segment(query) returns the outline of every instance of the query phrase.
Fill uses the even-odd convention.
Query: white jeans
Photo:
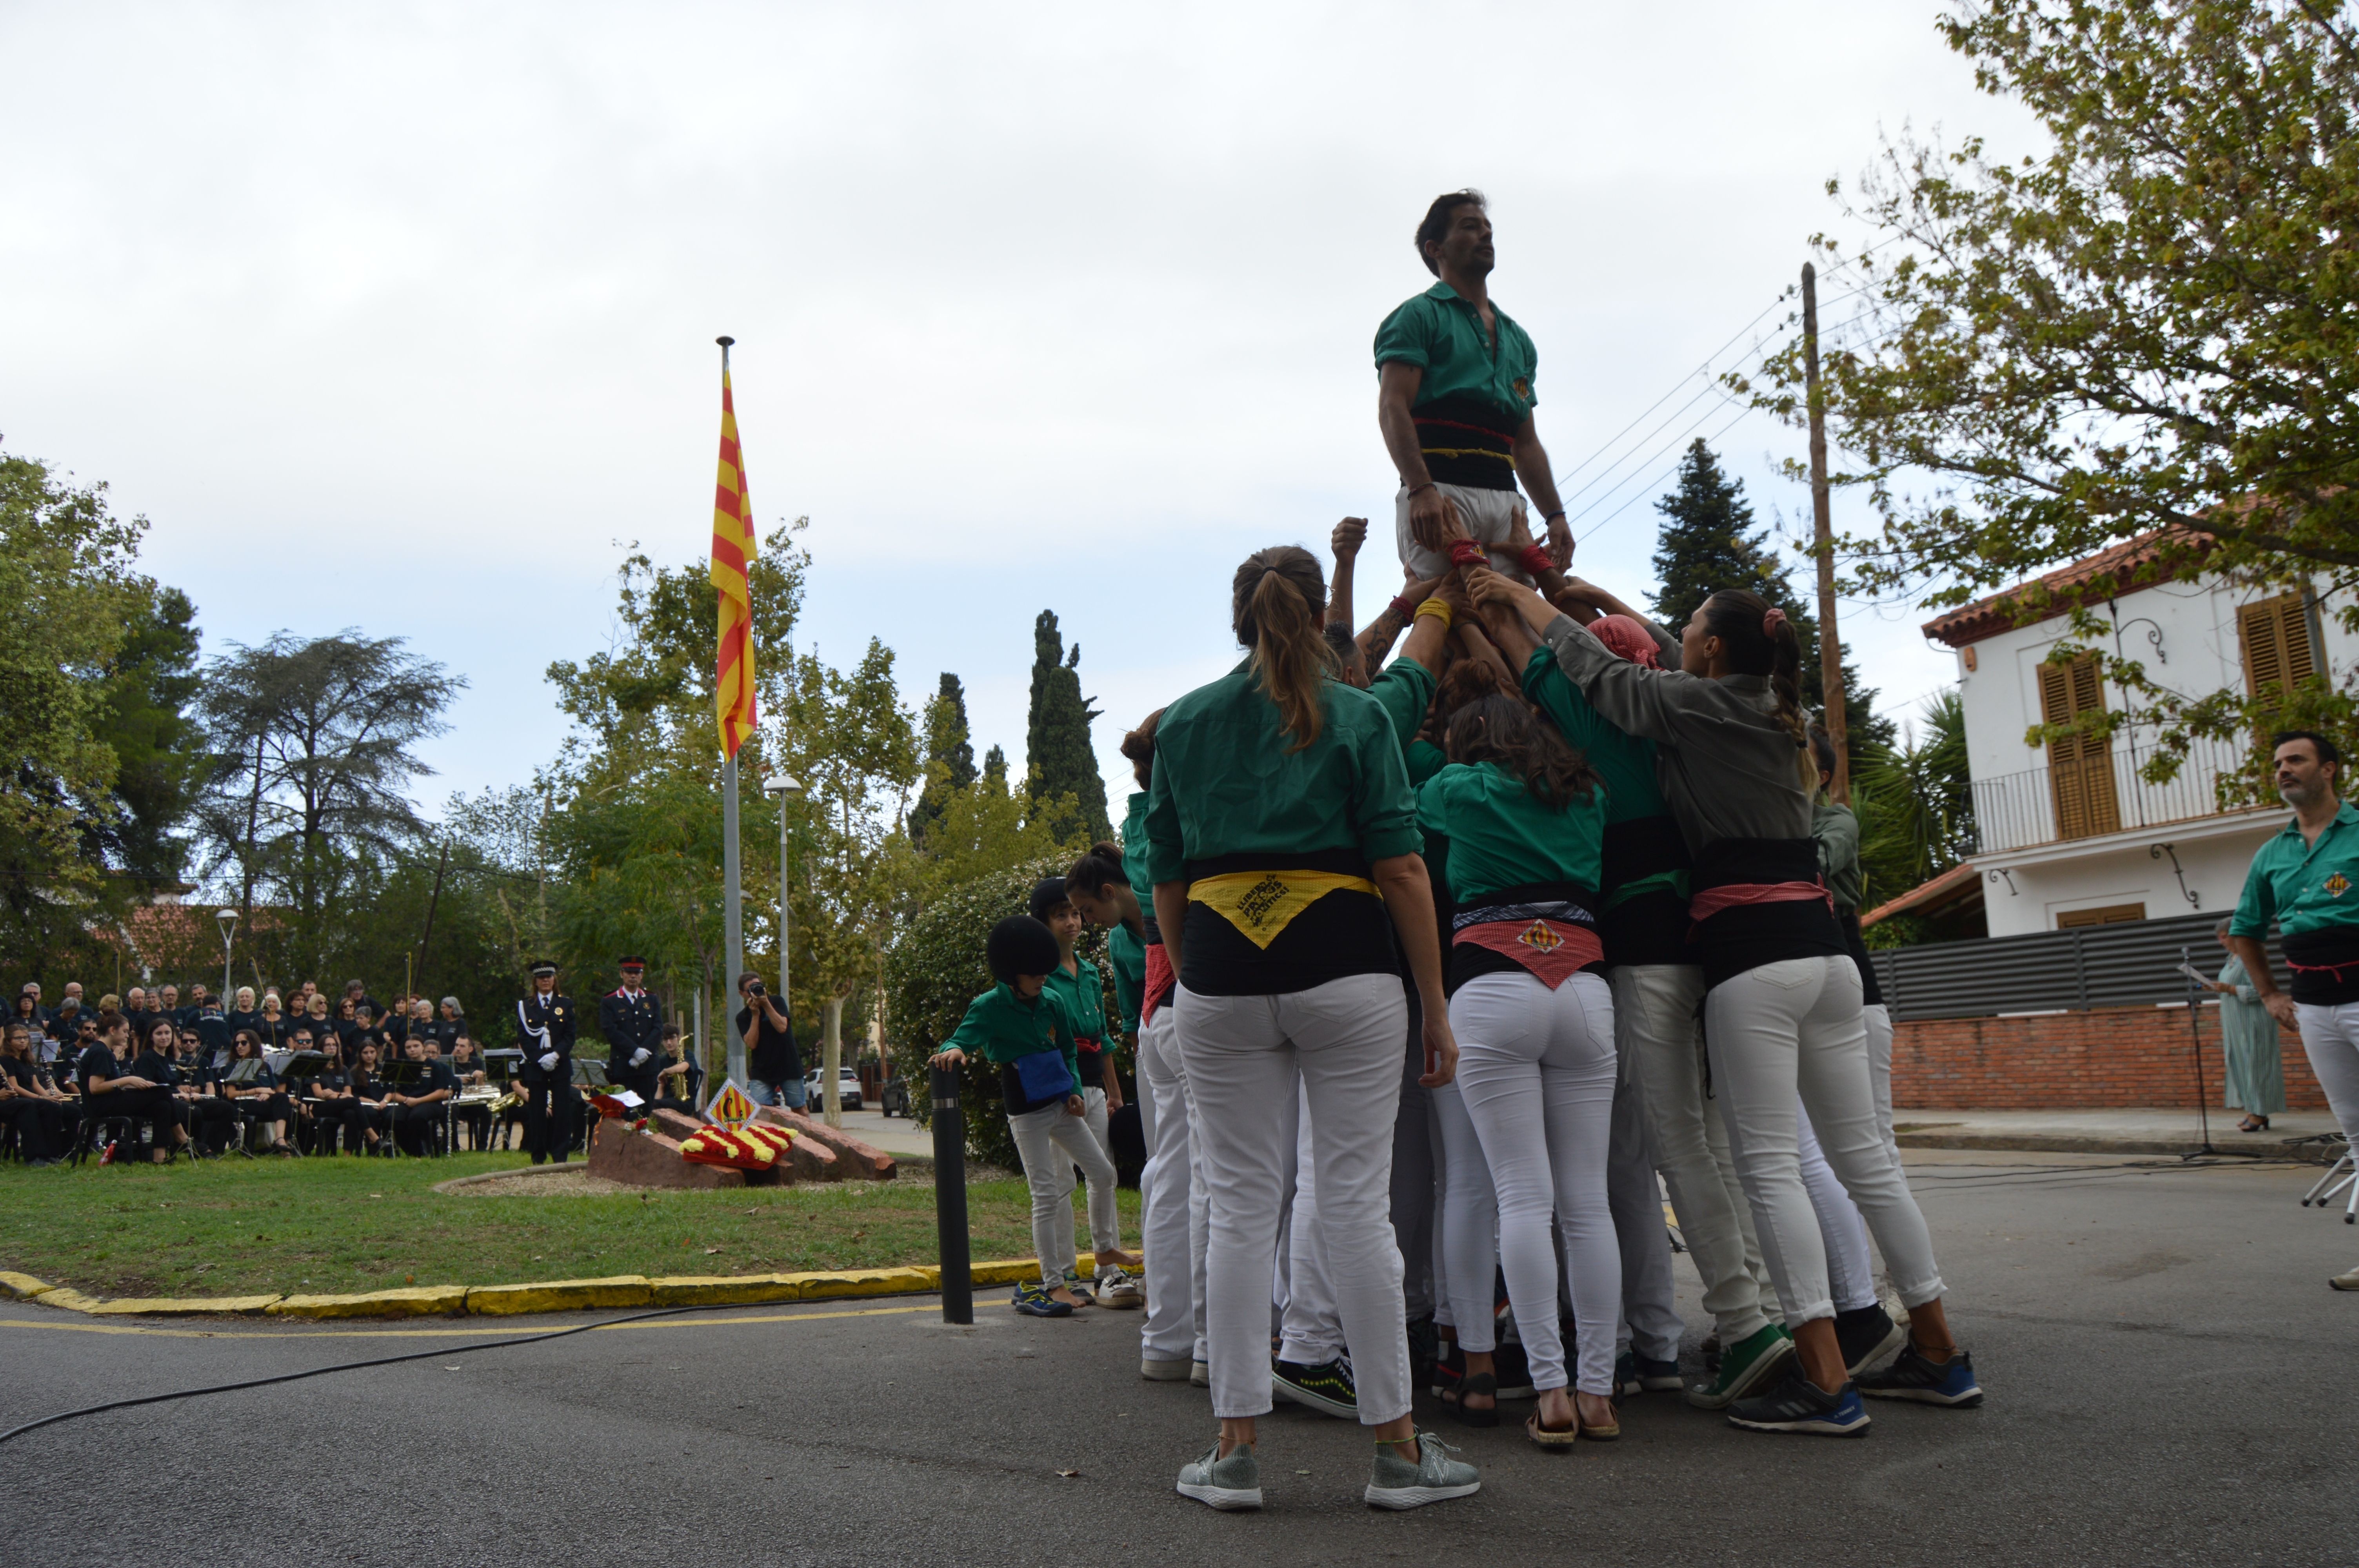
[[[1827,1257],[1831,1296],[1837,1311],[1848,1311],[1874,1304],[1877,1301],[1868,1236],[1862,1215],[1827,1162],[1806,1111],[1798,1098],[1796,1115],[1800,1173],[1817,1219]]]
[[[1436,1321],[1453,1326],[1455,1342],[1464,1350],[1488,1352],[1496,1348],[1494,1284],[1497,1268],[1498,1207],[1491,1171],[1463,1096],[1463,1038],[1459,1076],[1453,1082],[1428,1091],[1441,1155],[1441,1202],[1435,1230],[1435,1271],[1442,1305]]]
[[[1742,1198],[1724,1184],[1712,1150],[1696,1010],[1703,995],[1702,971],[1697,966],[1625,965],[1610,969],[1617,1043],[1630,1056],[1652,1140],[1654,1159],[1667,1186],[1682,1238],[1703,1284],[1702,1306],[1712,1314],[1722,1342],[1732,1346],[1757,1332],[1767,1322],[1760,1288],[1747,1266]]]
[[[1118,1174],[1102,1181],[1084,1173],[1087,1182],[1087,1213],[1093,1250],[1118,1250],[1121,1242],[1116,1189]],[[1102,1086],[1083,1089],[1085,1110],[1082,1119],[1106,1158],[1107,1169],[1114,1169],[1106,1093]]]
[[[1032,1201],[1031,1222],[1036,1252],[1045,1283],[1057,1287],[1075,1267],[1074,1225],[1071,1198],[1077,1164],[1094,1189],[1102,1183],[1111,1191],[1116,1176],[1111,1160],[1089,1131],[1082,1118],[1068,1115],[1061,1102],[1006,1118],[1023,1164]]]
[[[1894,1024],[1887,1004],[1881,1003],[1863,1004],[1862,1014],[1866,1027],[1871,1078],[1881,1135],[1896,1168],[1901,1163],[1895,1133],[1895,1116],[1891,1083]]]
[[[1409,1412],[1410,1392],[1399,1258],[1388,1216],[1391,1133],[1399,1091],[1399,1054],[1408,1011],[1397,976],[1349,976],[1298,992],[1269,996],[1202,997],[1179,986],[1174,1000],[1181,1054],[1194,1098],[1209,1204],[1206,1292],[1208,1345],[1213,1410],[1222,1419],[1256,1416],[1271,1410],[1269,1302],[1294,1087],[1298,1071],[1311,1109],[1316,1207],[1344,1339],[1352,1349],[1361,1422],[1378,1426]]]
[[[1684,1324],[1676,1308],[1674,1272],[1652,1144],[1647,1131],[1643,1093],[1631,1064],[1618,1049],[1608,1158],[1607,1192],[1622,1265],[1622,1325],[1616,1335],[1617,1349],[1632,1343],[1638,1354],[1655,1360],[1677,1360]],[[1617,1019],[1616,1047],[1622,1038]]]
[[[1305,1366],[1323,1366],[1344,1353],[1345,1343],[1328,1268],[1323,1232],[1317,1221],[1315,1158],[1307,1090],[1298,1087],[1293,1153],[1289,1165],[1290,1186],[1272,1292],[1277,1329],[1281,1337],[1278,1357]]]
[[[1799,1170],[1797,1097],[1807,1108],[1821,1149],[1880,1245],[1904,1304],[1913,1307],[1940,1297],[1942,1289],[1923,1217],[1882,1141],[1870,1080],[1858,973],[1847,955],[1777,961],[1751,969],[1712,989],[1706,997],[1706,1035],[1714,1077],[1763,1252],[1790,1327],[1833,1314],[1826,1250]]]
[[[2359,1003],[2331,1004],[2297,1003],[2298,1027],[2308,1058],[2343,1133],[2359,1145]]]
[[[1143,1360],[1204,1360],[1205,1189],[1196,1172],[1195,1121],[1171,1008],[1164,1006],[1142,1028],[1138,1042],[1138,1081],[1149,1157],[1141,1177],[1146,1312],[1141,1332]]]
[[[1529,973],[1497,972],[1467,980],[1451,1000],[1451,1022],[1460,1046],[1458,1081],[1497,1192],[1500,1262],[1536,1390],[1563,1389],[1569,1383],[1557,1302],[1558,1257],[1549,1217],[1560,1232],[1576,1323],[1579,1390],[1612,1395],[1616,1325],[1621,1312],[1622,1260],[1607,1195],[1607,1171],[1616,1068],[1610,988],[1595,975],[1575,974],[1553,989]]]
[[[1436,486],[1440,495],[1452,503],[1469,536],[1487,546],[1491,567],[1518,582],[1529,582],[1529,576],[1506,544],[1511,531],[1513,514],[1525,509],[1523,496],[1516,490],[1492,490],[1441,482]],[[1396,491],[1396,542],[1404,566],[1414,567],[1421,579],[1446,574],[1451,568],[1448,557],[1415,545],[1409,530],[1409,493],[1405,486]],[[1535,537],[1544,537],[1544,530],[1534,529]]]

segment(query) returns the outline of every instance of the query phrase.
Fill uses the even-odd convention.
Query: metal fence
[[[2187,999],[2190,986],[2177,968],[2184,946],[2199,971],[2215,975],[2225,957],[2212,935],[2218,915],[2201,914],[1874,951],[1880,988],[1895,1019],[1903,1021],[2143,1005]],[[2272,964],[2283,977],[2282,957],[2274,935],[2267,945]]]
[[[2217,780],[2242,768],[2246,755],[2240,746],[2226,741],[2195,741],[2174,778],[2164,784],[2147,783],[2138,772],[2158,754],[2154,745],[2117,745],[2105,756],[2062,765],[2066,809],[2059,810],[2059,769],[2046,766],[1973,781],[1972,787],[1980,853],[1987,854],[2118,831],[2128,831],[2210,816],[2218,813]]]

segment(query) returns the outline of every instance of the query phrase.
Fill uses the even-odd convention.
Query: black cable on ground
[[[489,1341],[326,1366],[257,1379],[114,1400],[57,1413],[0,1433],[0,1444],[45,1426],[105,1411],[282,1383],[327,1374],[484,1350],[529,1345],[624,1324],[690,1313],[719,1310],[742,1303],[715,1303],[657,1309],[595,1323],[500,1341]]]

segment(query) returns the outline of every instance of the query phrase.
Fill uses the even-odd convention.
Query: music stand
[[[245,1085],[253,1083],[259,1076],[266,1064],[258,1057],[247,1057],[233,1062],[223,1074],[223,1081],[231,1084]]]
[[[572,1065],[573,1070],[572,1083],[575,1087],[603,1090],[611,1087],[604,1062],[575,1058]]]
[[[521,1067],[524,1053],[518,1048],[496,1048],[479,1052],[480,1065],[488,1080],[505,1086],[508,1085]]]
[[[2216,1148],[2210,1138],[2208,1121],[2208,1102],[2201,1066],[2200,1021],[2206,983],[2192,964],[2190,949],[2182,946],[2180,969],[2190,988],[2188,1007],[2190,1024],[2190,1049],[2199,1116],[2200,1147],[2180,1156],[2182,1162],[2208,1157],[2261,1158],[2263,1152],[2245,1149],[2225,1151]],[[2224,1015],[2223,1024],[2224,1053]]]

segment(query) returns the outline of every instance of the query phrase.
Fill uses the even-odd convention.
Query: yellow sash
[[[1375,895],[1375,883],[1364,877],[1304,870],[1266,870],[1221,873],[1191,882],[1187,897],[1213,910],[1258,946],[1266,949],[1298,914],[1329,892],[1346,890]]]

